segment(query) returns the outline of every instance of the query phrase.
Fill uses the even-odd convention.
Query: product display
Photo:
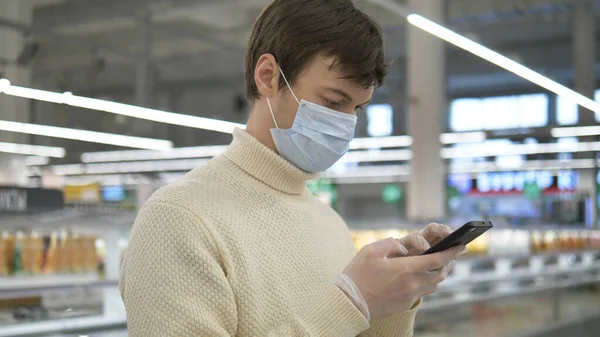
[[[54,232],[44,235],[34,231],[27,234],[20,231],[15,233],[3,232],[0,238],[0,277],[17,276],[33,276],[63,274],[89,274],[98,272],[99,255],[96,248],[97,237],[73,234],[65,231],[60,233]]]
[[[557,252],[564,252],[588,250],[600,250],[600,230],[566,230],[544,229],[527,230],[515,229],[493,229],[477,238],[467,246],[467,255],[475,256],[488,255],[492,256],[515,255],[524,255]],[[364,246],[373,242],[390,237],[399,238],[407,235],[417,230],[407,230],[391,229],[389,230],[376,230],[356,231],[352,232],[353,239],[358,251]]]

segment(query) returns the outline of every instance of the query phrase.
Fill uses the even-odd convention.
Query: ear
[[[263,54],[259,59],[256,66],[254,74],[254,79],[259,92],[263,96],[269,97],[274,95],[279,89],[279,67],[273,55],[271,54]]]

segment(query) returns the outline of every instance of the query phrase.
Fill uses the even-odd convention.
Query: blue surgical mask
[[[275,126],[271,131],[275,145],[280,155],[293,164],[304,171],[312,173],[323,172],[333,166],[349,149],[349,145],[354,137],[357,120],[356,116],[336,111],[314,103],[303,100],[298,100],[281,69],[280,70],[288,88],[299,105],[292,128],[284,130],[279,128],[268,97],[266,98]]]

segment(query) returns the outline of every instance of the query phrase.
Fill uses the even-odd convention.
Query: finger
[[[450,275],[450,274],[454,268],[456,263],[456,260],[451,261],[447,266],[446,266],[448,270],[447,271],[447,276]]]
[[[436,292],[438,288],[437,285],[430,285],[422,288],[422,297],[424,296],[428,296]]]
[[[408,256],[414,256],[419,255],[423,253],[430,248],[430,245],[426,239],[422,235],[420,232],[414,232],[402,238],[398,239],[397,238],[398,242],[408,249]]]
[[[409,252],[408,249],[396,240],[392,238],[391,242],[390,247],[388,252],[384,258],[392,258],[399,257],[408,256]]]
[[[409,269],[415,272],[423,272],[430,271],[442,268],[452,261],[458,257],[463,254],[464,246],[457,246],[438,253],[431,254],[427,255],[415,256],[408,257],[404,259],[408,265]]]
[[[381,258],[389,258],[401,256],[405,256],[408,254],[408,250],[396,240],[393,238],[389,238],[377,241],[368,245],[365,247],[368,251],[371,256]]]
[[[448,226],[442,224],[432,223],[420,231],[422,235],[428,243],[432,246],[436,244],[449,235],[454,230]]]
[[[417,276],[419,280],[425,284],[432,285],[436,285],[444,281],[448,276],[450,272],[454,267],[455,261],[453,260],[446,265],[442,268],[435,270],[425,272],[421,273]]]

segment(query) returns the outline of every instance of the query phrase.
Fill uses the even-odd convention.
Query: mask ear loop
[[[281,68],[279,67],[278,66],[279,71],[283,78],[287,86],[297,103],[300,104],[299,100],[298,99],[294,93],[290,85]],[[272,107],[270,101],[268,97],[266,97],[266,99],[272,118],[276,128],[279,129],[278,125],[276,121]]]
[[[288,88],[293,96],[297,102],[299,105],[300,103],[300,102],[294,93],[288,81],[280,67],[278,67],[281,74]]]
[[[272,107],[270,101],[268,97],[266,97],[266,99],[268,106],[269,109],[274,123],[276,128],[279,129],[278,125],[275,118]]]

